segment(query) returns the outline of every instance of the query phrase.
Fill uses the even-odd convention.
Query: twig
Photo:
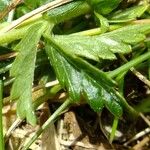
[[[0,55],[0,61],[5,60],[11,58],[16,57],[18,53],[17,52],[13,52],[11,53]]]
[[[148,136],[146,137],[132,148],[135,150],[141,150],[143,146],[147,144],[150,140],[150,138]]]
[[[141,112],[140,114],[141,118],[146,122],[149,127],[150,127],[150,122]]]
[[[132,142],[142,137],[143,136],[144,136],[149,133],[150,133],[150,128],[147,128],[142,131],[136,134],[135,136],[125,143],[124,142],[124,146],[126,146]]]
[[[12,23],[1,30],[1,33],[4,33],[9,31],[14,28],[18,26],[23,22],[28,19],[34,16],[39,14],[39,15],[47,11],[62,5],[66,3],[73,1],[71,0],[56,0],[54,1],[53,1],[38,8],[34,10],[29,13],[28,13],[16,20],[12,22]]]

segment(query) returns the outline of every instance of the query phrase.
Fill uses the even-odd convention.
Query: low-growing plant
[[[25,0],[22,4],[13,2],[9,7],[7,1],[0,1],[0,17],[1,21],[0,28],[0,66],[1,64],[0,72],[1,76],[0,85],[0,106],[2,111],[2,92],[10,86],[10,101],[17,104],[17,116],[22,119],[26,119],[26,121],[32,125],[37,125],[37,119],[35,111],[39,105],[43,103],[49,98],[57,94],[62,91],[67,94],[66,99],[60,107],[56,110],[36,133],[33,137],[22,149],[27,149],[46,128],[67,108],[75,103],[80,104],[81,100],[85,102],[95,111],[100,113],[105,107],[113,114],[115,119],[110,141],[112,142],[117,124],[118,120],[122,117],[123,113],[129,114],[129,118],[136,118],[140,112],[148,111],[143,103],[136,106],[129,105],[124,94],[124,86],[125,78],[130,69],[135,74],[136,68],[141,67],[143,61],[146,65],[146,72],[141,78],[136,74],[141,81],[148,87],[150,87],[149,74],[150,74],[149,63],[150,54],[149,47],[150,22],[149,17],[150,11],[149,6],[149,2],[142,0],[131,6],[122,6],[122,0],[63,0],[40,0],[32,1]],[[32,94],[33,88],[39,86],[45,90],[43,96],[47,97],[46,99],[42,98],[33,99]],[[45,87],[44,85],[54,80],[58,80],[58,84],[51,87]],[[4,143],[2,131],[2,125],[0,124],[1,139],[0,141],[1,149],[4,149]],[[1,114],[1,122],[2,122],[2,112]],[[14,11],[14,6],[16,7]]]

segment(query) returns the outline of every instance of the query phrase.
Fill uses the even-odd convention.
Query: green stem
[[[33,20],[30,20],[29,23],[27,21],[26,24],[23,24],[16,29],[14,29],[8,32],[4,33],[1,32],[3,30],[0,30],[0,41],[0,45],[7,43],[11,43],[13,41],[21,39],[27,31],[32,25],[37,23],[38,22],[42,22],[46,20],[40,19],[38,20],[34,20],[33,24],[31,21]]]
[[[138,77],[138,79],[142,81],[144,84],[145,82],[145,86],[146,84],[149,88],[150,86],[150,82],[144,75],[139,72],[133,67],[131,68],[130,69],[130,70],[134,75]],[[126,64],[128,62],[126,58],[121,54],[120,53],[120,57]],[[149,63],[149,58],[148,61]],[[139,57],[139,56],[138,55],[138,57]]]
[[[117,97],[120,97],[120,101],[123,107],[124,107],[124,111],[125,109],[128,114],[131,114],[129,115],[131,119],[136,117],[138,114],[136,111],[137,110],[133,110],[135,109],[129,105],[123,96],[124,94],[124,78],[127,72],[122,73],[124,74],[119,74],[116,79],[116,80],[118,84],[119,93],[115,93],[119,96]]]
[[[26,28],[16,29],[11,31],[4,34],[1,34],[0,32],[0,45],[7,43],[11,43],[13,41],[21,39],[26,32],[28,28],[27,26]]]
[[[124,95],[124,77],[125,79],[126,72],[122,73],[124,74],[119,74],[116,79],[117,84],[118,82],[118,88],[119,92],[123,97]]]
[[[124,72],[129,70],[131,68],[146,60],[150,58],[150,52],[148,52],[142,55],[137,58],[136,58],[133,60],[132,60],[129,62],[116,69],[112,71],[108,72],[108,76],[112,78],[114,78],[119,74],[124,73]]]
[[[88,30],[75,33],[71,34],[74,35],[78,35],[91,36],[98,35],[102,33],[101,28],[94,28],[96,29],[92,29]],[[122,27],[126,25],[110,25],[109,30],[110,31],[112,31]]]
[[[0,150],[4,150],[4,144],[3,131],[3,123],[2,118],[3,120],[2,115],[3,99],[3,83],[1,79],[0,82]]]
[[[50,124],[54,122],[54,121],[67,107],[71,104],[71,100],[69,99],[68,99],[56,110],[50,117],[42,126],[34,135],[28,143],[26,144],[25,145],[22,149],[23,150],[27,150],[31,145],[41,134],[45,129],[49,127]]]
[[[113,142],[115,135],[118,125],[118,120],[119,122],[118,118],[115,117],[113,123],[112,129],[109,141],[111,144]]]

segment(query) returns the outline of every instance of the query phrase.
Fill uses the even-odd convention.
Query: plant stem
[[[56,110],[50,117],[42,126],[34,135],[31,139],[22,149],[23,150],[27,150],[31,145],[41,134],[46,128],[48,128],[49,125],[53,122],[54,122],[54,121],[62,112],[63,111],[71,104],[71,100],[69,99],[68,99]]]
[[[109,142],[112,143],[114,139],[115,135],[118,125],[118,120],[119,122],[118,118],[115,117],[113,122],[112,129],[110,136]]]
[[[46,22],[45,20],[41,19],[37,19],[36,21],[33,17],[34,20],[29,20],[31,21],[26,22],[20,26],[18,28],[11,31],[5,33],[1,32],[3,29],[3,27],[0,31],[0,45],[2,45],[6,43],[8,44],[9,43],[13,41],[21,39],[28,30],[32,25],[38,23],[36,22],[41,22],[43,23],[44,21]]]
[[[4,150],[4,144],[3,131],[3,123],[2,118],[3,120],[2,115],[3,99],[3,83],[1,79],[0,82],[0,150]]]
[[[116,78],[117,79],[115,79],[118,84],[118,88],[119,92],[123,97],[124,95],[124,80],[126,73],[125,71],[123,74],[119,74]]]
[[[9,43],[13,41],[21,39],[26,32],[29,27],[24,27],[26,28],[23,28],[11,31],[12,32],[5,33],[1,33],[1,29],[0,32],[0,45],[7,43]]]
[[[98,35],[102,33],[101,28],[94,28],[96,29],[92,29],[88,30],[75,33],[71,34],[74,35],[78,35],[91,36]],[[114,30],[122,27],[126,25],[110,25],[109,31],[113,31]]]
[[[112,31],[120,28],[128,25],[141,24],[149,24],[150,23],[150,19],[144,19],[140,20],[134,21],[127,23],[129,24],[126,23],[122,24],[110,25],[109,30],[110,31]],[[96,28],[88,30],[75,33],[72,34],[74,35],[79,35],[92,36],[101,34],[102,32],[100,28]]]
[[[4,33],[9,31],[16,27],[23,22],[28,19],[36,15],[41,14],[51,9],[55,8],[64,4],[73,1],[71,0],[56,0],[54,1],[53,1],[38,8],[29,13],[26,14],[18,19],[14,21],[8,26],[7,25],[5,29],[4,27],[1,31],[1,33]]]
[[[150,82],[144,75],[139,72],[133,67],[129,69],[131,70],[130,71],[136,76],[138,76],[136,77],[140,79],[138,80],[140,80],[144,83],[150,88]],[[120,55],[121,59],[125,62],[127,63],[128,62],[126,58],[121,54]],[[149,62],[149,59],[148,60]]]
[[[132,60],[129,62],[116,69],[112,71],[108,72],[108,76],[112,78],[116,77],[117,75],[126,71],[127,71],[133,67],[146,60],[150,58],[150,52],[148,52],[142,55],[137,58],[136,58],[133,60]]]

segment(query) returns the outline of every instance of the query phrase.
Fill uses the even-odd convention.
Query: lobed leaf
[[[100,84],[95,80],[94,75],[92,78],[81,66],[80,68],[79,64],[77,68],[75,64],[69,62],[68,60],[67,53],[66,55],[66,59],[63,54],[61,54],[59,50],[54,47],[52,47],[51,43],[47,40],[46,49],[47,53],[49,57],[49,59],[56,73],[56,75],[61,85],[68,91],[69,95],[73,101],[74,102],[78,102],[83,97],[85,98],[88,103],[95,111],[99,111],[103,109],[104,106],[108,107],[109,109],[115,116],[120,117],[122,114],[122,109],[119,103],[119,98],[115,96],[115,93],[112,94],[112,87],[109,87],[109,85]],[[103,78],[100,75],[99,78]]]
[[[144,41],[146,37],[145,35],[149,33],[150,33],[150,26],[147,22],[147,24],[141,24],[133,25],[129,25],[119,29],[113,31],[105,34],[107,36],[105,37],[114,38],[120,40],[125,43],[128,44],[134,44]]]
[[[20,42],[15,48],[15,50],[19,51],[19,53],[14,62],[10,71],[11,76],[16,78],[15,79],[11,91],[11,99],[14,100],[18,100],[17,103],[17,112],[20,118],[27,118],[27,121],[33,125],[35,124],[36,120],[32,106],[32,84],[34,76],[35,61],[36,59],[37,45],[40,39],[41,35],[45,28],[45,24],[41,22],[31,26],[27,31],[27,32],[23,38]]]
[[[96,36],[92,36],[74,35],[60,35],[54,36],[54,39],[64,50],[76,55],[79,56],[97,61],[99,61],[100,57],[102,59],[107,59],[111,60],[116,58],[115,53],[123,53],[121,54],[129,53],[131,52],[131,48],[130,44],[132,44],[140,42],[144,40],[145,38],[145,34],[149,33],[150,32],[150,28],[149,24],[145,24],[143,25],[131,25],[111,32]]]

